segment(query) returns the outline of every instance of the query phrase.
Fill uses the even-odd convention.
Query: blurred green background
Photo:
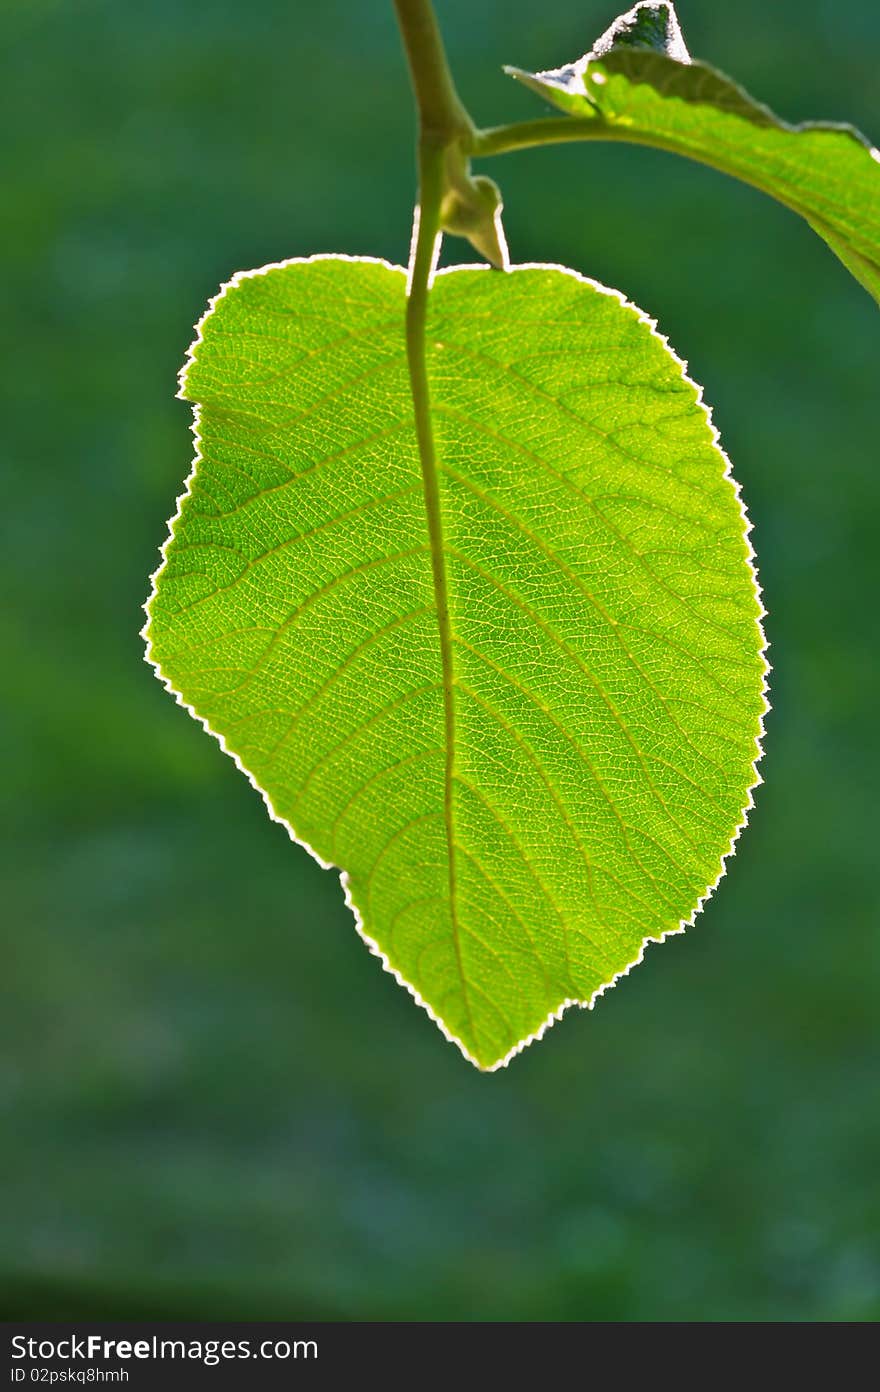
[[[142,660],[140,604],[191,455],[187,408],[174,400],[175,375],[205,301],[234,270],[323,249],[406,259],[413,188],[411,98],[389,2],[3,0],[5,302],[3,606],[4,968],[0,1291],[7,1316],[564,1320],[867,1320],[880,1316],[877,833],[878,588],[876,427],[880,322],[875,306],[807,227],[757,193],[661,153],[602,145],[519,153],[483,166],[502,181],[513,259],[564,262],[619,288],[654,315],[704,385],[754,519],[774,667],[763,789],[726,881],[692,932],[668,942],[590,1014],[574,1012],[500,1075],[474,1072],[362,947],[336,882],[289,841],[233,766],[161,689]],[[789,119],[846,118],[879,137],[880,10],[873,0],[744,0],[737,6],[682,0],[680,14],[692,51],[724,67]],[[502,76],[502,61],[543,68],[579,55],[614,16],[608,0],[438,0],[464,99],[484,124],[540,114],[535,99]],[[446,259],[472,259],[462,243],[447,243]]]

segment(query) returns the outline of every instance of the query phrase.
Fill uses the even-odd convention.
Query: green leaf
[[[880,152],[852,126],[828,123],[788,124],[713,67],[689,57],[672,4],[646,1],[620,17],[581,60],[556,70],[534,74],[510,67],[505,70],[569,115],[595,125],[594,135],[648,144],[698,160],[757,187],[803,216],[876,300],[880,301]]]
[[[185,370],[181,395],[197,403],[198,460],[174,520],[148,609],[149,654],[160,675],[261,789],[272,814],[324,864],[339,866],[363,936],[470,1059],[485,1068],[499,1064],[573,1002],[588,1003],[640,958],[645,943],[684,927],[718,879],[749,804],[764,702],[761,615],[741,504],[697,390],[650,322],[617,294],[556,267],[520,267],[507,274],[470,266],[439,275],[431,292],[427,344],[443,537],[442,555],[431,554],[404,346],[405,273],[384,263],[321,257],[236,276],[211,305]],[[437,567],[452,639],[451,671],[442,662],[433,569]]]

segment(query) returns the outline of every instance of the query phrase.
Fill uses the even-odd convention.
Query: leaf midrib
[[[455,854],[457,845],[454,826],[453,795],[455,776],[455,730],[453,645],[445,555],[445,542],[440,495],[439,472],[433,426],[425,337],[424,318],[420,325],[416,346],[417,361],[410,360],[412,398],[431,556],[433,585],[438,627],[444,712],[444,742],[445,746],[443,812],[446,845],[450,919],[456,960],[465,1010],[473,1039],[477,1037],[471,1008],[461,952],[461,938],[457,907]]]

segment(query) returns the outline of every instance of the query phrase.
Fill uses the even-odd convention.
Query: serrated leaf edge
[[[753,791],[763,782],[757,766],[764,754],[765,716],[770,709],[768,679],[771,667],[766,657],[768,644],[762,621],[766,614],[749,534],[752,528],[738,484],[703,395],[703,388],[687,374],[687,362],[673,350],[653,319],[618,291],[572,269],[553,263],[523,263],[509,267],[511,273],[520,270],[551,270],[561,272],[603,294],[609,295],[634,314],[664,346],[681,371],[682,379],[696,390],[696,405],[703,411],[715,446],[725,463],[723,478],[731,483],[744,525],[743,534],[747,550],[747,563],[760,612],[756,620],[761,640],[763,710],[759,717],[759,732],[755,739],[756,753],[751,765],[753,780],[746,789],[747,799],[726,851],[722,852],[720,872],[700,897],[690,916],[658,935],[646,935],[636,956],[586,1000],[567,998],[554,1008],[534,1031],[519,1041],[501,1058],[488,1066],[480,1063],[416,989],[391,962],[375,939],[367,932],[359,909],[352,896],[347,873],[322,857],[275,808],[271,799],[219,733],[189,704],[162,671],[159,662],[153,659],[149,637],[150,609],[183,506],[191,491],[201,459],[198,404],[193,405],[192,433],[196,445],[191,467],[168,524],[168,534],[160,549],[160,563],[150,577],[150,594],[142,607],[147,617],[139,633],[145,643],[144,659],[164,687],[200,726],[213,737],[263,800],[271,820],[283,826],[293,842],[304,849],[324,870],[338,869],[345,902],[354,917],[356,931],[371,952],[436,1025],[445,1039],[457,1047],[465,1059],[481,1072],[489,1074],[506,1067],[512,1059],[541,1038],[571,1008],[592,1009],[596,1001],[643,960],[646,948],[691,927],[727,872],[727,863],[754,807]],[[235,272],[211,299],[195,327],[195,335],[179,374],[178,396],[181,400],[187,372],[203,339],[202,327],[219,302],[243,281],[291,266],[330,261],[381,265],[407,278],[407,270],[379,257],[320,253],[309,256],[286,258],[252,270]],[[484,264],[466,264],[446,267],[434,273],[438,276],[464,270],[499,275],[498,271]]]

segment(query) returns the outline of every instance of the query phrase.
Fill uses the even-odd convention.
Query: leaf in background
[[[438,461],[452,668],[444,672],[404,342],[405,273],[384,263],[320,257],[234,277],[202,321],[181,390],[197,407],[199,455],[148,604],[150,655],[160,675],[261,789],[272,813],[324,863],[340,866],[364,936],[470,1058],[484,1068],[498,1064],[571,1002],[589,1002],[640,957],[645,943],[681,928],[717,881],[749,803],[764,701],[761,617],[741,506],[698,392],[649,321],[615,294],[557,268],[461,269],[438,275],[429,303],[428,360]],[[451,698],[453,740],[447,744],[444,690]]]
[[[512,67],[505,70],[571,116],[595,122],[597,135],[651,145],[696,159],[756,186],[803,216],[872,295],[880,302],[880,153],[852,126],[823,123],[787,124],[723,74],[689,57],[672,4],[645,1],[619,18],[584,57],[572,65],[534,75]]]

